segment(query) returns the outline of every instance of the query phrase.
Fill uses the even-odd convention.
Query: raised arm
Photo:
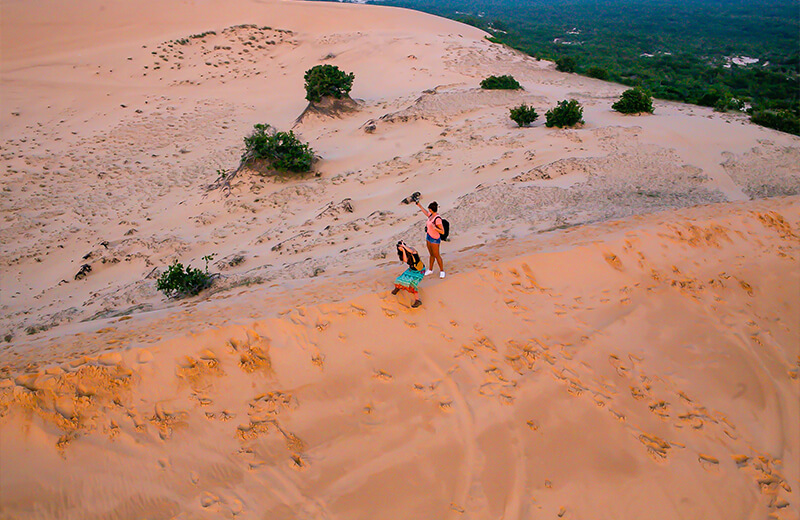
[[[416,201],[416,204],[419,208],[425,215],[427,217],[431,216],[430,215],[430,211],[425,208],[421,205],[419,201]]]
[[[402,262],[407,263],[408,263],[407,251],[404,245],[400,245],[399,247],[398,245],[399,251],[400,251],[402,256],[401,257]]]

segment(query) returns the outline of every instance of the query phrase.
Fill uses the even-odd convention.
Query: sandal
[[[422,305],[422,304],[421,300],[417,299],[411,306],[412,308],[416,308]]]

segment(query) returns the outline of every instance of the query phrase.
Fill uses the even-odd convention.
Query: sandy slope
[[[622,87],[553,71],[553,66],[487,42],[479,30],[419,13],[367,6],[266,1],[77,2],[2,1],[2,184],[0,242],[0,371],[0,518],[417,518],[796,518],[798,511],[800,312],[799,230],[800,140],[704,109],[659,101],[653,116],[629,117],[609,111]],[[444,249],[449,278],[423,281],[423,308],[387,293],[399,269],[390,247],[400,237],[422,248],[420,215],[398,201],[414,190],[439,202],[455,229]],[[259,121],[299,133],[322,158],[314,176],[292,180],[242,173],[228,194],[203,189],[239,159],[242,137]],[[333,63],[356,74],[357,111],[334,118],[309,115],[303,121],[302,72],[318,63]],[[173,258],[198,266],[212,252],[211,271],[221,273],[209,291],[188,301],[166,301],[155,289],[155,277]],[[580,129],[514,128],[506,108],[525,101],[542,114],[559,100],[573,97],[584,105],[586,125]],[[512,73],[526,88],[520,92],[485,92],[475,87],[487,75]],[[74,276],[85,263],[92,271],[79,281]]]

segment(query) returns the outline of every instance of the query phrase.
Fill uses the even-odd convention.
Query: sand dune
[[[659,101],[654,116],[630,117],[609,110],[624,87],[554,71],[554,66],[487,41],[477,29],[420,13],[372,6],[280,1],[110,3],[92,0],[69,4],[4,0],[2,6],[2,182],[0,248],[0,518],[732,518],[797,518],[799,500],[800,234],[800,139],[749,124],[743,116]],[[453,226],[453,240],[443,246],[448,278],[422,281],[422,309],[388,292],[400,268],[391,245],[401,238],[423,250],[421,214],[398,202],[414,190],[439,203]],[[240,158],[243,138],[257,122],[298,133],[321,158],[312,175],[295,179],[241,172],[227,191],[206,189]],[[334,116],[304,110],[303,71],[322,62],[355,72],[353,109]],[[172,302],[155,290],[157,274],[174,259],[202,267],[202,257],[213,253],[214,285],[198,297]],[[584,104],[586,125],[576,129],[515,128],[506,108],[525,101],[542,114],[558,101],[572,96]],[[525,87],[519,92],[482,92],[478,82],[489,74],[513,74]]]

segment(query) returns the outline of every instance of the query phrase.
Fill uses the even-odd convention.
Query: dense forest
[[[751,2],[735,0],[492,0],[381,0],[373,3],[411,8],[455,19],[478,27],[493,35],[491,40],[508,45],[536,57],[557,61],[559,69],[644,88],[657,98],[680,101],[714,107],[720,110],[745,110],[752,115],[754,122],[800,135],[800,11],[797,0],[758,0]]]

